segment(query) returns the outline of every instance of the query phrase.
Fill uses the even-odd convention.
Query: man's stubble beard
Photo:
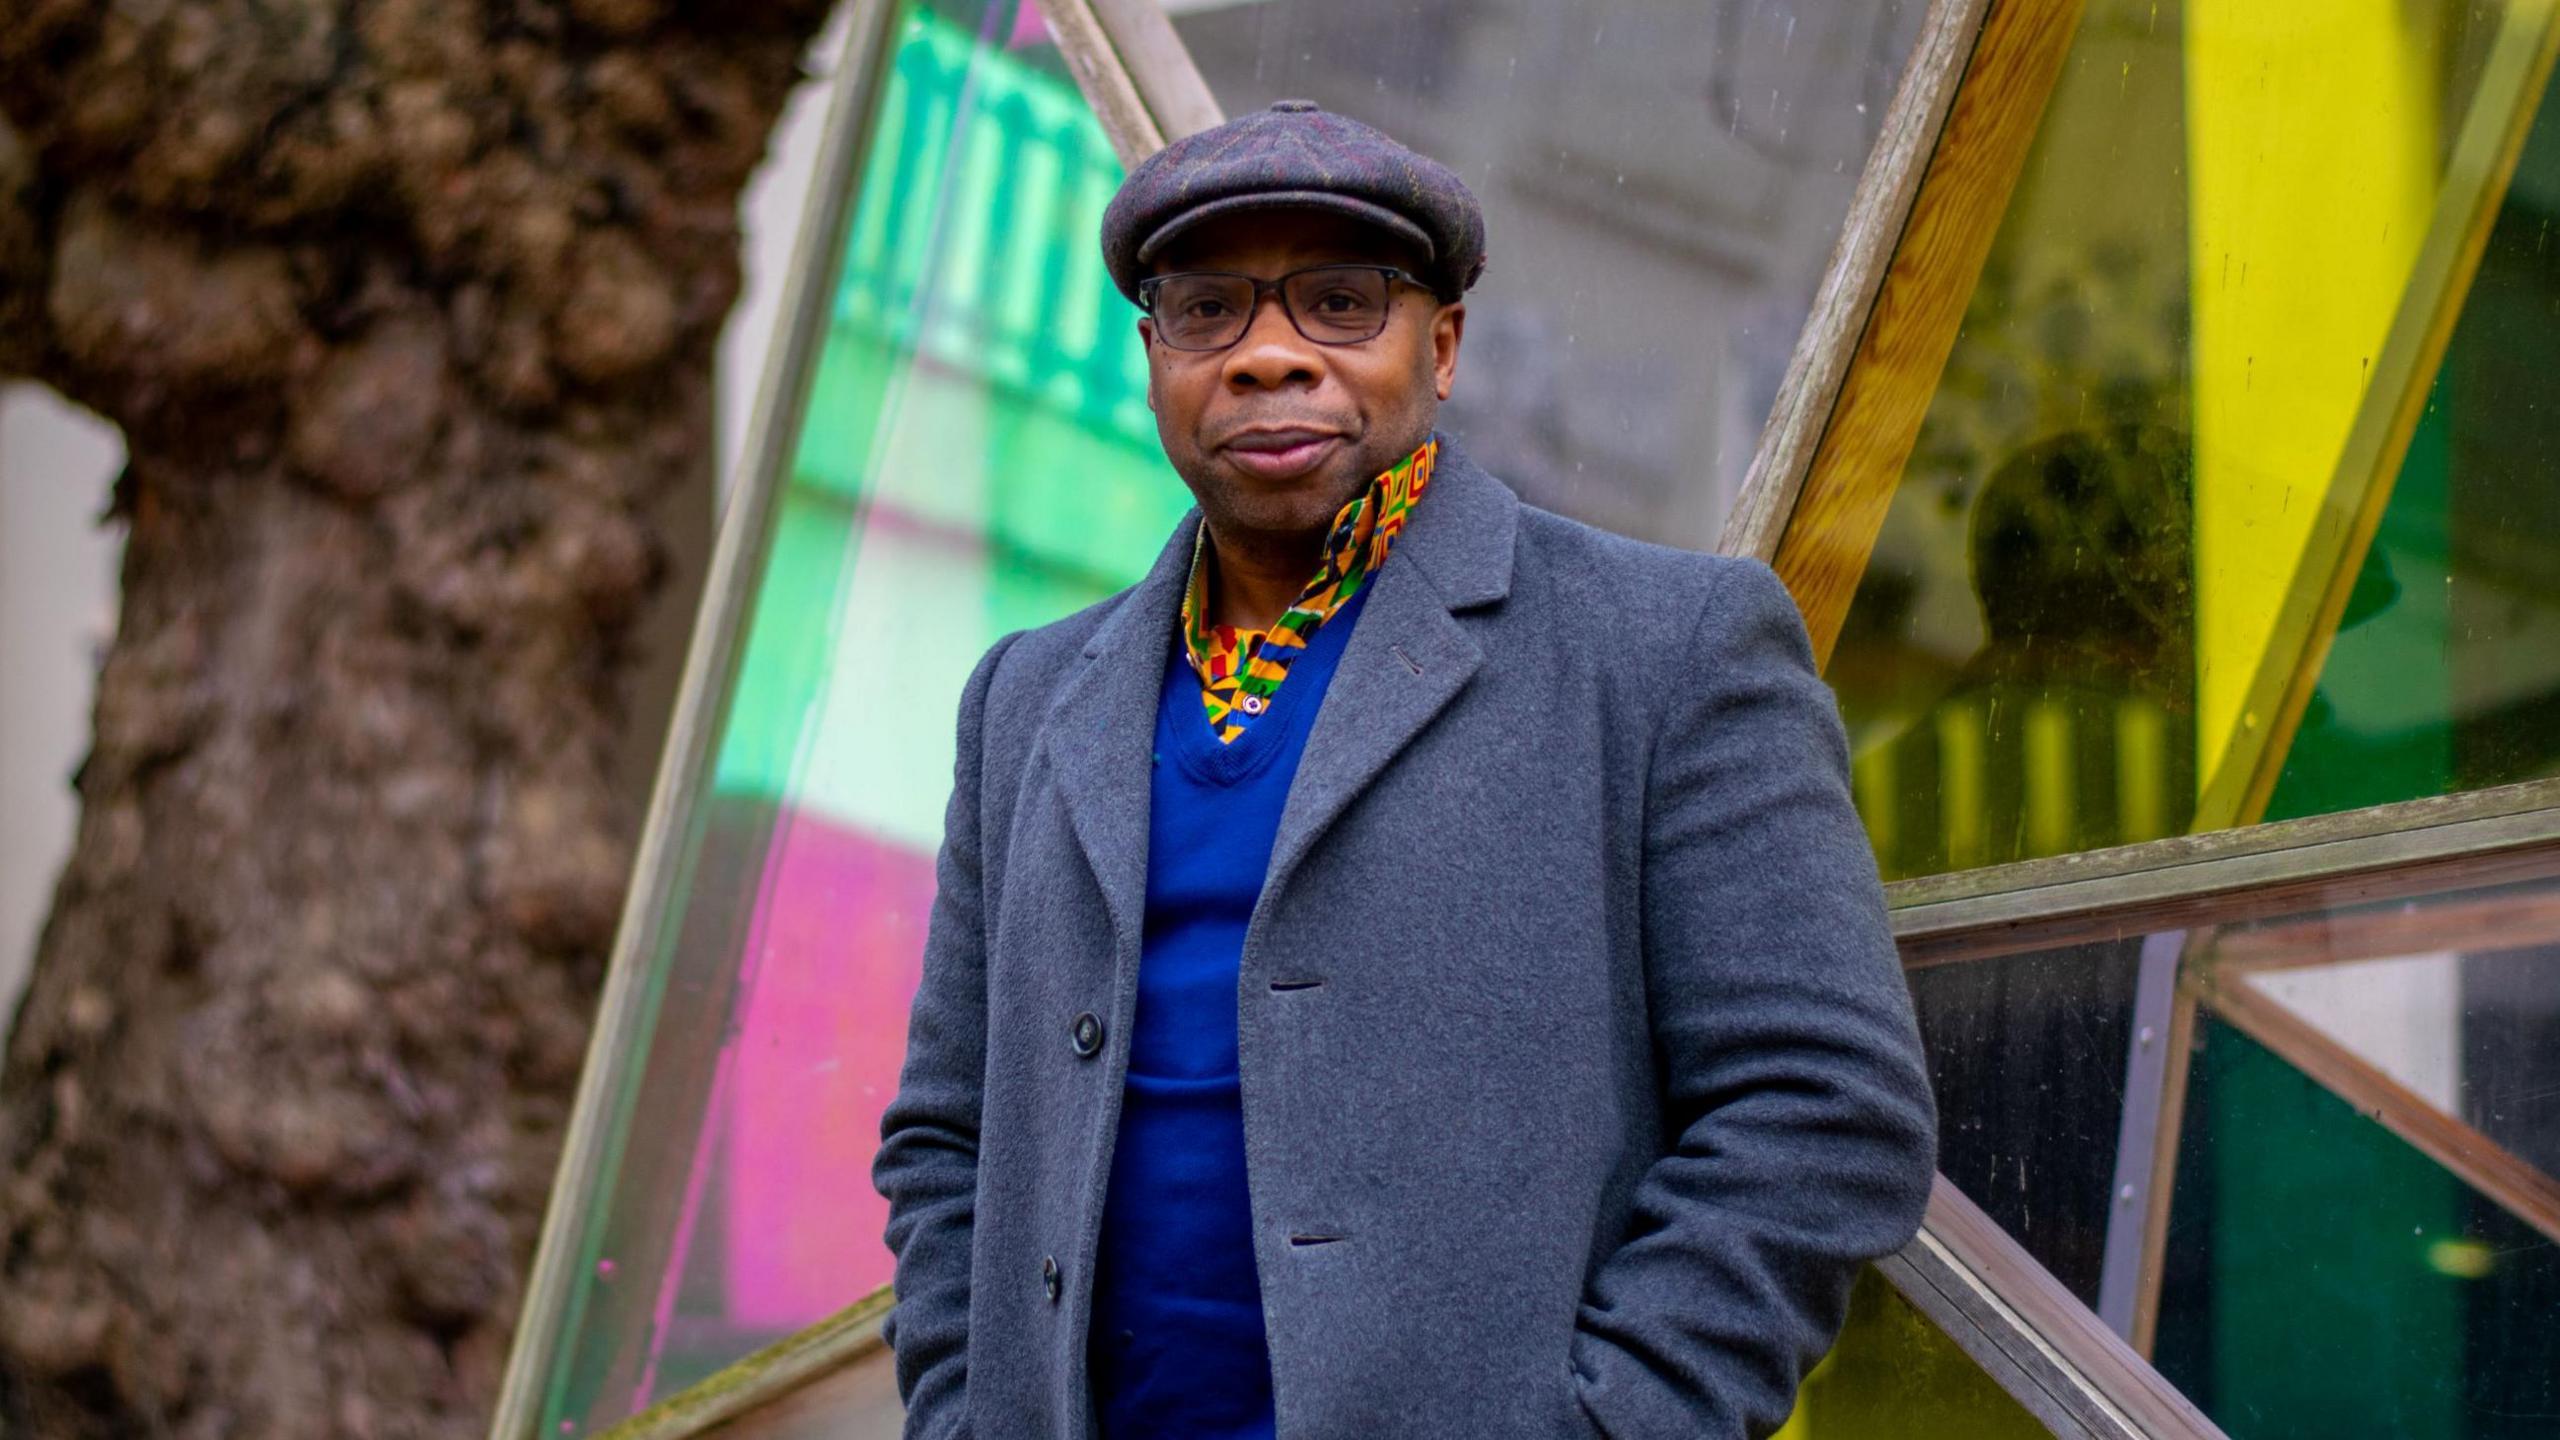
[[[1422,378],[1424,401],[1408,408],[1393,426],[1373,427],[1348,454],[1324,467],[1321,485],[1294,484],[1284,494],[1265,491],[1248,477],[1222,472],[1212,452],[1186,440],[1179,448],[1160,432],[1168,459],[1193,495],[1213,533],[1226,540],[1264,547],[1319,546],[1338,513],[1378,477],[1421,447],[1436,426],[1438,403],[1427,368]],[[1379,439],[1392,429],[1396,438]]]

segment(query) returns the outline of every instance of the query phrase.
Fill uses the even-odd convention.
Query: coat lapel
[[[1483,662],[1482,651],[1453,613],[1498,601],[1508,595],[1519,507],[1516,497],[1499,481],[1472,464],[1444,433],[1435,475],[1377,575],[1318,713],[1283,812],[1263,893],[1275,894],[1337,816],[1461,690]]]
[[[1050,706],[1042,731],[1075,835],[1101,888],[1123,958],[1133,958],[1142,927],[1151,793],[1150,766],[1157,710],[1198,521],[1196,510],[1179,525],[1152,568],[1095,631],[1083,649],[1083,664]]]

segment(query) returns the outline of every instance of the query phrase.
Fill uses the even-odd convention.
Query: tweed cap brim
[[[1288,190],[1235,195],[1208,201],[1174,215],[1156,228],[1139,246],[1134,254],[1141,265],[1151,264],[1174,239],[1204,223],[1224,215],[1241,212],[1290,209],[1335,212],[1369,223],[1417,247],[1426,262],[1439,258],[1430,236],[1412,221],[1385,206],[1335,192],[1312,190]]]

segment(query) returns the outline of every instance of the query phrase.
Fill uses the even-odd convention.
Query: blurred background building
[[[1262,0],[1174,0],[1184,36],[1231,110],[1297,94],[1362,117],[1459,166],[1486,199],[1497,250],[1474,312],[1452,427],[1530,499],[1665,542],[1708,546],[1739,481],[1921,12],[1914,0],[1841,8],[1745,0],[1690,6],[1615,4],[1572,10],[1511,0],[1380,5]],[[0,781],[0,1010],[15,998],[76,817],[66,780],[85,746],[96,657],[115,621],[117,540],[97,524],[123,453],[114,431],[32,385],[0,390]],[[845,16],[811,48],[811,79],[786,113],[745,209],[747,287],[722,339],[719,464],[668,510],[676,571],[647,630],[658,663],[636,709],[631,784],[646,791],[710,545],[715,490],[733,477],[769,352],[790,252],[808,202]],[[1124,315],[1087,334],[1089,354],[1028,353],[1045,328],[1028,308],[1015,315],[1016,349],[982,363],[1036,386],[1083,369],[1118,388],[1081,402],[1084,422],[1142,452],[1153,446]],[[1106,197],[1119,171],[1070,86],[1027,87],[1006,120],[1036,145],[1035,127],[1079,133],[1071,160]],[[1099,274],[1085,213],[1040,197],[1041,176],[1014,176],[1034,209],[1008,218],[1058,249],[1059,282],[1091,287]],[[1140,491],[1160,492],[1170,474],[1142,464],[1126,476]],[[1158,503],[1123,515],[1140,530],[1166,517]],[[957,51],[934,84],[958,86]],[[1039,44],[1030,17],[1018,41]]]

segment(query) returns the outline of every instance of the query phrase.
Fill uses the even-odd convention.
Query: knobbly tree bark
[[[635,616],[660,570],[650,502],[708,459],[713,342],[737,285],[737,200],[825,7],[819,0],[0,0],[0,370],[43,380],[121,426],[131,457],[110,508],[127,533],[121,621],[99,683],[79,831],[0,1070],[0,1432],[31,1437],[477,1437],[486,1423],[626,875],[629,822],[608,781]]]

